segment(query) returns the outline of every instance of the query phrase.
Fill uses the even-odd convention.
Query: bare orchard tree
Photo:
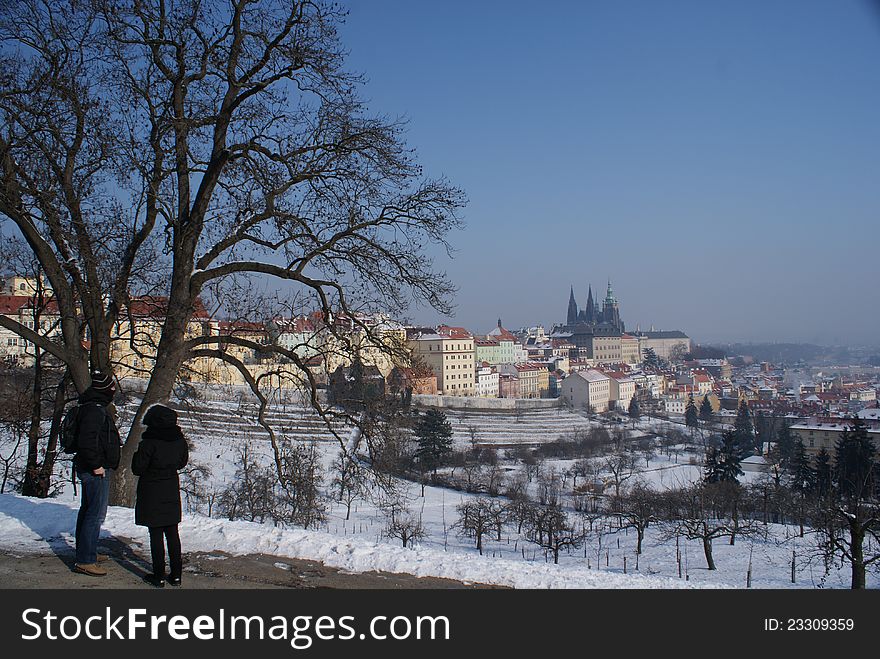
[[[619,519],[618,529],[625,529],[631,528],[635,530],[637,535],[637,554],[641,554],[646,529],[652,523],[658,521],[658,512],[657,505],[658,493],[642,483],[635,483],[625,495],[612,498],[610,503],[611,513]]]
[[[662,537],[666,540],[671,540],[677,537],[701,541],[708,569],[717,570],[713,555],[713,540],[735,534],[741,538],[764,537],[766,530],[760,522],[751,518],[734,520],[724,506],[719,506],[718,497],[723,496],[714,484],[698,484],[686,489],[668,491],[661,497],[664,511]]]
[[[288,287],[317,312],[338,353],[352,355],[351,327],[388,353],[397,349],[361,315],[384,310],[399,312],[415,299],[447,313],[453,288],[446,276],[436,273],[425,246],[448,247],[445,236],[460,224],[457,214],[465,202],[462,193],[445,182],[426,179],[402,139],[403,123],[370,115],[358,94],[363,80],[344,69],[344,50],[336,31],[346,13],[337,5],[317,1],[279,0],[203,3],[180,0],[99,0],[71,3],[61,0],[24,0],[6,5],[0,17],[0,36],[6,44],[0,68],[0,214],[14,227],[45,271],[59,308],[62,341],[53,342],[7,316],[0,316],[0,324],[58,357],[68,368],[77,391],[87,388],[89,367],[111,370],[111,337],[137,295],[160,294],[162,326],[149,369],[149,383],[122,452],[122,466],[114,479],[112,501],[131,505],[135,482],[127,466],[142,433],[141,416],[150,405],[167,400],[184,364],[191,359],[218,360],[239,371],[256,393],[260,383],[233,352],[220,349],[223,344],[285,357],[288,369],[307,389],[312,406],[327,416],[317,397],[315,380],[300,354],[276,344],[261,345],[251,339],[192,332],[191,321],[202,299],[213,310],[221,307],[233,282],[267,281]]]
[[[483,538],[498,528],[498,521],[500,516],[501,506],[497,501],[485,498],[475,498],[458,505],[456,509],[459,517],[454,526],[458,531],[460,536],[475,539],[476,546],[481,556],[483,553]]]
[[[554,559],[554,564],[558,564],[560,551],[566,548],[576,548],[581,546],[584,537],[577,524],[573,523],[558,505],[535,506],[528,538],[543,548],[552,552]]]
[[[391,503],[386,509],[387,521],[385,532],[390,537],[401,540],[404,548],[413,546],[413,542],[425,536],[425,531],[420,515],[416,515],[404,502],[398,500]]]
[[[636,464],[634,456],[631,453],[623,452],[603,458],[600,463],[602,470],[608,472],[614,487],[614,497],[620,497],[622,485],[628,480],[636,474]]]
[[[332,468],[335,473],[332,484],[335,490],[337,501],[346,505],[346,515],[345,520],[349,520],[353,503],[365,496],[367,489],[366,479],[361,465],[354,456],[344,451],[340,451],[333,463]]]

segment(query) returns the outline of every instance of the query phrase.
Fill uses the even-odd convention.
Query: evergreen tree
[[[738,482],[738,477],[744,474],[741,467],[742,454],[739,449],[734,433],[728,431],[723,434],[722,446],[718,449],[711,447],[706,454],[706,462],[704,468],[704,481],[708,483],[725,482]]]
[[[699,414],[692,394],[690,396],[685,411],[685,422],[687,427],[694,429],[699,428]]]
[[[755,433],[757,437],[758,447],[762,449],[764,444],[773,442],[775,440],[774,427],[774,421],[765,411],[761,410],[757,413],[755,420]]]
[[[714,413],[708,395],[703,397],[700,407],[699,412],[699,419],[705,423],[711,423],[714,418]]]
[[[802,456],[803,452],[803,446],[799,439],[792,433],[789,425],[783,423],[776,435],[776,444],[781,466],[785,471],[792,471],[792,464],[797,450],[797,444],[800,444],[800,450]]]
[[[706,452],[704,460],[704,483],[711,483],[718,482],[720,473],[720,459],[718,449],[711,445]]]
[[[662,364],[660,359],[653,348],[648,347],[644,350],[643,357],[643,365],[648,368],[657,369],[661,368]]]
[[[814,469],[815,479],[815,488],[816,492],[819,497],[824,497],[829,493],[832,482],[831,458],[827,450],[823,447],[816,456]]]
[[[751,454],[754,450],[755,446],[755,434],[750,410],[745,400],[742,400],[739,405],[737,417],[734,424],[734,435],[738,446],[743,455]]]
[[[809,458],[806,454],[803,444],[799,439],[796,439],[788,463],[788,470],[791,474],[790,481],[791,488],[805,496],[814,492],[816,488],[816,473],[810,464]]]
[[[628,411],[628,416],[635,421],[639,419],[641,415],[641,411],[637,397],[634,395],[630,400]]]
[[[363,408],[365,395],[364,366],[359,358],[355,358],[349,371],[348,378],[348,396],[350,403],[350,408],[355,410]]]
[[[452,427],[443,411],[430,409],[418,420],[415,429],[415,433],[418,438],[418,448],[416,452],[416,456],[421,464],[428,469],[432,469],[436,474],[436,468],[452,450]]]
[[[840,494],[846,497],[869,498],[874,490],[874,478],[876,474],[875,448],[868,435],[866,426],[860,418],[854,417],[850,422],[849,426],[845,428],[836,444],[835,479]]]

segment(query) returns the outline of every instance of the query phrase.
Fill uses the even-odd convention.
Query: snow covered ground
[[[770,524],[768,540],[739,540],[731,547],[726,538],[713,543],[717,570],[708,571],[699,541],[664,542],[657,528],[649,527],[641,555],[635,555],[636,533],[604,527],[589,534],[583,547],[561,553],[559,566],[541,548],[517,535],[514,528],[505,528],[500,539],[484,539],[483,557],[478,554],[472,539],[459,537],[452,526],[457,518],[456,506],[474,496],[440,487],[426,487],[422,498],[420,485],[403,481],[399,484],[410,509],[420,518],[427,534],[412,549],[385,535],[386,516],[374,505],[362,500],[355,503],[348,521],[344,504],[328,499],[327,521],[319,530],[284,529],[265,524],[225,520],[187,513],[180,529],[185,551],[222,550],[236,555],[257,552],[314,560],[350,571],[383,570],[526,588],[610,588],[745,587],[750,563],[752,588],[848,588],[849,571],[834,566],[827,576],[821,563],[807,561],[810,539],[796,538],[796,529]],[[211,466],[210,486],[220,489],[234,478],[236,447],[248,438],[266,459],[270,449],[264,433],[255,424],[254,407],[202,401],[188,413],[181,411],[180,422],[193,445],[192,460]],[[54,500],[39,501],[11,495],[0,496],[0,548],[18,551],[47,551],[53,542],[71,546],[77,503],[69,481]],[[480,441],[489,444],[531,444],[549,441],[579,425],[594,424],[576,413],[555,410],[519,414],[451,415],[457,443],[462,448],[470,444],[469,425],[480,424]],[[285,436],[295,441],[315,441],[328,472],[324,479],[324,490],[330,487],[329,467],[341,445],[314,414],[294,405],[273,408],[273,421]],[[640,479],[658,488],[680,486],[700,478],[700,467],[689,463],[690,454],[682,452],[671,458],[658,454],[647,462],[640,456]],[[111,507],[104,532],[130,538],[148,548],[146,530],[134,525],[132,510]],[[545,468],[565,469],[567,461],[550,459]],[[877,572],[868,575],[868,587],[880,587]],[[792,552],[795,556],[796,583],[791,583]],[[341,424],[337,429],[344,439],[350,432]],[[682,559],[680,577],[677,550]]]

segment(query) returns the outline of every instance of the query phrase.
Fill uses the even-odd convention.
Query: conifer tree
[[[790,459],[788,463],[788,468],[791,474],[790,485],[794,490],[805,496],[813,493],[816,487],[816,473],[812,467],[809,458],[806,454],[803,444],[800,440],[795,440]]]
[[[845,497],[870,498],[874,492],[874,481],[876,474],[875,448],[868,435],[866,426],[860,418],[854,417],[842,433],[836,444],[835,467],[834,474],[839,494]]]
[[[803,453],[803,444],[795,436],[792,432],[789,425],[783,423],[776,436],[776,445],[780,461],[781,468],[791,472],[793,461],[797,450],[797,444],[800,443],[800,452]]]
[[[820,497],[824,497],[829,493],[832,483],[832,478],[831,459],[827,450],[823,447],[816,456],[815,461],[815,468],[814,466],[816,494]]]
[[[705,423],[711,423],[714,418],[714,414],[711,403],[707,395],[703,397],[700,407],[699,412],[699,419]]]
[[[632,420],[634,426],[636,421],[638,421],[641,415],[640,405],[637,398],[634,394],[630,401],[628,408],[628,414]]]
[[[419,420],[415,428],[415,433],[418,438],[419,444],[416,455],[420,463],[427,469],[432,469],[435,474],[437,467],[452,450],[452,428],[446,416],[442,411],[430,409]]]
[[[739,449],[734,433],[729,430],[723,434],[722,446],[718,449],[713,447],[708,450],[706,456],[706,464],[704,468],[704,481],[708,483],[725,482],[738,482],[738,477],[744,474],[741,467],[742,454]]]
[[[689,398],[685,411],[685,422],[687,427],[694,429],[699,428],[699,417],[697,408],[692,394]]]
[[[739,405],[737,417],[734,424],[734,433],[738,447],[744,454],[753,452],[755,445],[755,434],[750,410],[745,400],[742,400]]]

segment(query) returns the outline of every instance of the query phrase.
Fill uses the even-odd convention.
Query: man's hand
[[[103,477],[105,473],[105,469],[102,467],[98,467],[100,468],[97,468],[92,471],[93,475],[97,476],[101,476]]]

